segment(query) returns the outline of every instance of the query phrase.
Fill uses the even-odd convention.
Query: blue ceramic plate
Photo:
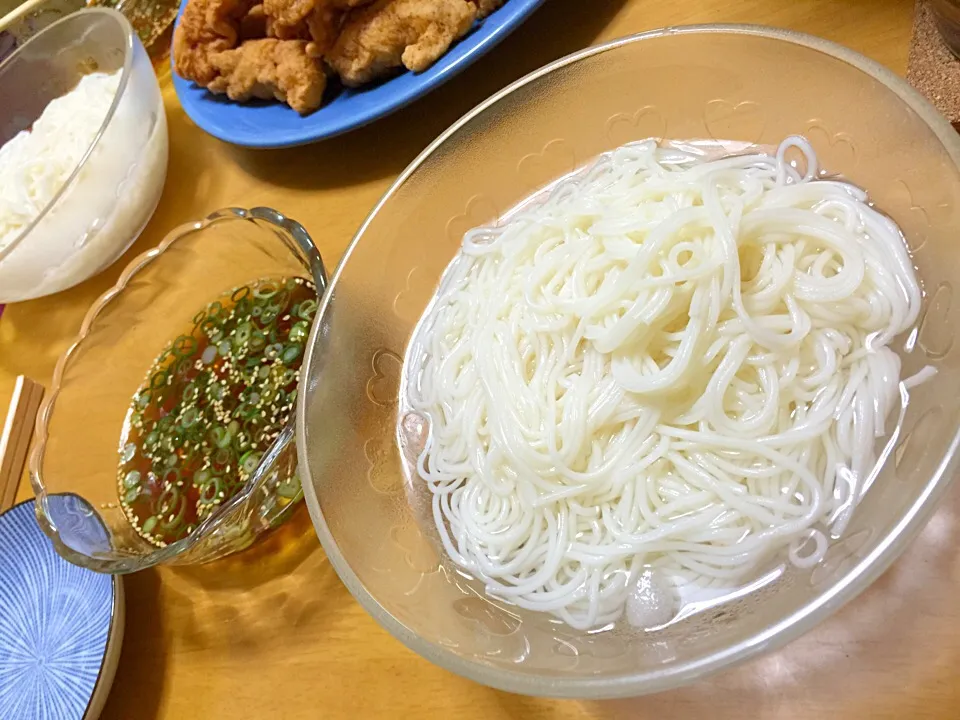
[[[33,500],[20,504],[0,515],[0,717],[4,720],[81,720],[98,716],[113,679],[123,632],[122,586],[119,577],[95,573],[71,564],[61,558],[37,524]]]
[[[173,82],[180,102],[189,117],[206,132],[229,143],[252,148],[273,148],[300,145],[331,137],[374,121],[408,104],[449,79],[487,52],[519,25],[544,0],[508,0],[502,7],[477,24],[471,32],[457,43],[427,71],[418,74],[407,72],[380,83],[361,88],[342,90],[314,113],[303,117],[284,104],[273,102],[235,103],[223,96],[216,96],[173,73]]]

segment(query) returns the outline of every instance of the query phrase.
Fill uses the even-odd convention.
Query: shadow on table
[[[323,635],[353,603],[327,560],[314,533],[306,508],[301,506],[290,521],[246,551],[213,563],[197,566],[154,568],[125,577],[127,615],[126,630],[118,672],[102,716],[103,720],[140,720],[159,716],[166,683],[174,673],[170,660],[183,657],[204,658],[201,664],[212,672],[259,661],[277,648],[297,647],[305,632]]]
[[[317,550],[319,543],[314,531],[305,503],[301,502],[290,517],[282,525],[259,538],[246,550],[226,557],[213,563],[198,565],[173,566],[169,570],[187,584],[207,590],[240,590],[260,586],[292,573]]]
[[[447,127],[481,101],[527,73],[551,61],[589,45],[610,21],[626,0],[587,3],[582,0],[549,0],[513,33],[489,53],[451,80],[411,105],[365,127],[311,146],[269,151],[230,148],[235,161],[251,174],[270,184],[301,190],[343,187],[397,175],[422,150]]]
[[[334,616],[338,607],[350,604],[350,597],[327,560],[317,539],[305,506],[300,506],[289,521],[245,551],[210,564],[169,568],[164,570],[164,585],[179,616],[177,626],[183,630],[181,641],[189,647],[243,647],[249,649],[276,644],[278,639],[305,625],[317,626],[316,616]]]
[[[156,569],[150,569],[124,577],[126,618],[122,650],[113,684],[100,720],[131,720],[130,709],[137,708],[137,718],[151,718],[157,716],[165,682],[163,657],[167,650],[160,609],[160,580]]]

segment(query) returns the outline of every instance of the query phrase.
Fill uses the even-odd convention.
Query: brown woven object
[[[914,87],[922,93],[960,130],[960,62],[949,50],[938,32],[932,12],[926,0],[918,0],[915,21],[908,62],[907,79]]]

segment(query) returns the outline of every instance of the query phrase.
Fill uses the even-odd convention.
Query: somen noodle
[[[449,559],[485,584],[487,594],[525,608],[551,612],[575,628],[594,628],[618,620],[642,575],[733,588],[779,550],[801,568],[818,563],[828,546],[825,529],[842,530],[869,483],[891,411],[900,404],[900,360],[888,344],[917,320],[922,295],[900,231],[894,222],[871,207],[862,189],[821,176],[813,149],[803,138],[791,137],[773,155],[754,153],[713,159],[646,141],[618,148],[508,217],[500,227],[469,231],[416,332],[407,357],[406,403],[429,420],[430,433],[416,469],[431,491],[433,520]]]

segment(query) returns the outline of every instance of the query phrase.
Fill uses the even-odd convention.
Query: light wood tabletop
[[[684,689],[630,701],[580,702],[522,698],[478,686],[426,662],[388,635],[354,602],[324,557],[304,508],[287,525],[252,550],[216,564],[194,568],[150,570],[126,577],[127,622],[120,666],[103,717],[108,720],[259,718],[455,717],[460,718],[707,718],[711,719],[960,718],[960,523],[960,489],[956,487],[917,542],[873,587],[824,624],[782,650]],[[170,167],[164,195],[153,219],[126,259],[158,243],[169,229],[225,206],[270,205],[301,221],[313,235],[332,268],[363,218],[397,175],[436,134],[489,94],[538,66],[589,44],[669,24],[743,22],[777,25],[820,35],[851,47],[904,74],[913,15],[913,0],[549,0],[529,21],[488,56],[430,96],[372,126],[316,146],[286,151],[255,152],[233,148],[205,135],[184,116],[165,71],[162,80],[170,129]],[[57,296],[7,307],[0,323],[0,406],[6,406],[18,373],[49,384],[54,364],[74,334],[86,309],[114,280],[126,262],[122,260],[96,278]],[[24,477],[18,496],[31,496]]]

